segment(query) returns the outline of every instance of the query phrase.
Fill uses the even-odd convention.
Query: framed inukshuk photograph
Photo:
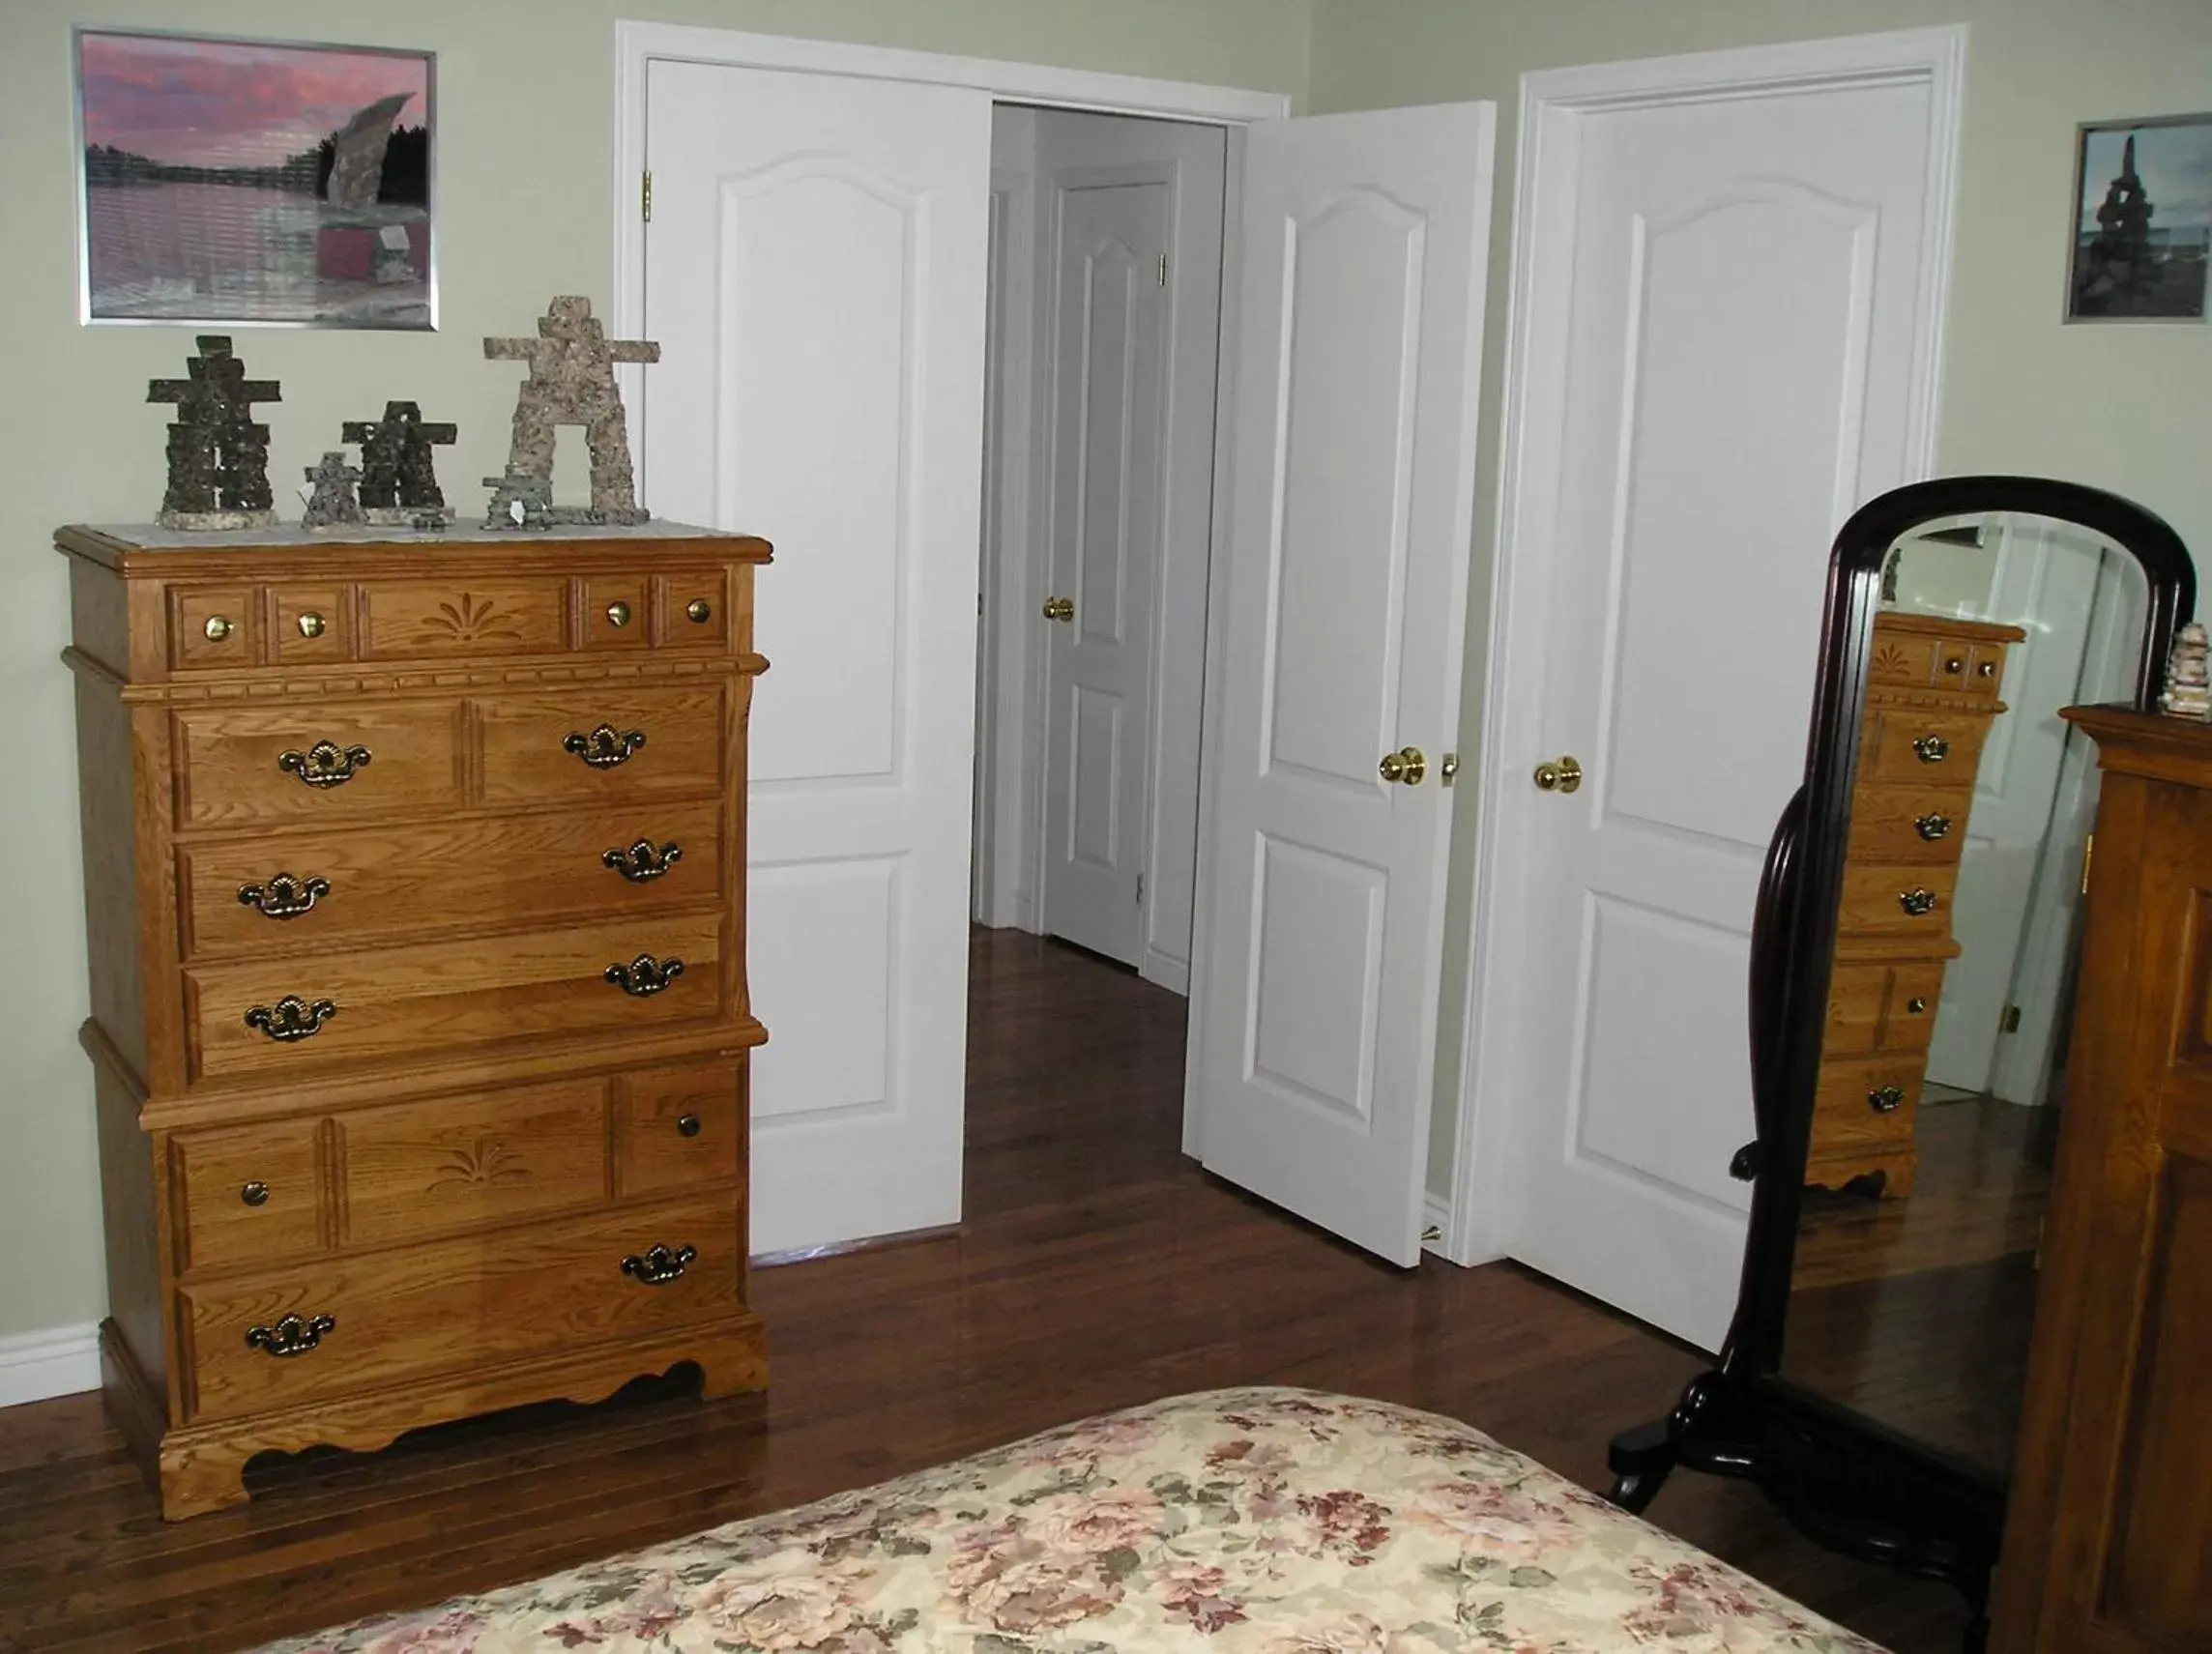
[[[2066,321],[2202,320],[2206,313],[2208,244],[2212,244],[2212,113],[2083,125],[2078,137]]]
[[[80,319],[85,322],[433,330],[438,316],[433,218],[434,55],[423,51],[81,28],[73,34],[78,167]]]

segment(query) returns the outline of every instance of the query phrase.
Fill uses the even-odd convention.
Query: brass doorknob
[[[1379,762],[1378,770],[1383,781],[1411,786],[1418,786],[1427,774],[1427,761],[1424,753],[1416,747],[1410,745],[1384,755]]]
[[[1584,770],[1578,760],[1571,756],[1563,756],[1557,761],[1540,764],[1534,770],[1534,783],[1539,790],[1568,794],[1575,793],[1583,782]]]
[[[1075,606],[1073,598],[1060,596],[1051,596],[1046,599],[1042,606],[1042,614],[1047,620],[1070,624],[1074,618]]]

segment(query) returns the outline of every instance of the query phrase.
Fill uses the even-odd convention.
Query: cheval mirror
[[[2127,500],[2046,479],[1988,477],[1917,483],[1876,499],[1844,525],[1832,555],[1804,783],[1776,827],[1761,888],[1751,945],[1750,1019],[1756,1136],[1731,1168],[1755,1185],[1738,1305],[1718,1367],[1694,1380],[1670,1417],[1615,1438],[1614,1499],[1642,1511],[1675,1465],[1755,1480],[1815,1540],[1958,1584],[1972,1610],[1965,1646],[1979,1648],[1991,1572],[1998,1552],[2036,1292],[2038,1245],[2066,1088],[2069,1015],[2099,772],[2092,743],[2058,715],[2069,705],[2117,702],[2151,711],[2171,637],[2195,600],[2191,559],[2169,527]]]

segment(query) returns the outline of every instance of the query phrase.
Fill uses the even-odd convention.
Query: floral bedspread
[[[274,1645],[263,1654],[491,1654],[512,1650],[757,1651],[761,1654],[1453,1654],[1465,1649],[1544,1654],[1649,1649],[1700,1654],[1880,1654],[1879,1649],[1462,1424],[1395,1406],[1293,1389],[1246,1388],[1191,1395],[1091,1419],[943,1466],[506,1589]]]

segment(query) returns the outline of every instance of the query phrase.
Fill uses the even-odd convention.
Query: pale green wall
[[[301,469],[335,440],[340,420],[373,414],[388,397],[416,397],[430,418],[458,420],[462,441],[439,461],[448,493],[463,505],[481,502],[475,480],[500,468],[517,374],[481,359],[480,336],[524,331],[553,293],[586,293],[606,308],[612,266],[612,99],[615,18],[628,16],[841,40],[1302,94],[1307,72],[1307,0],[386,0],[374,7],[207,0],[6,0],[0,11],[0,154],[8,158],[0,205],[0,283],[7,343],[0,378],[0,694],[9,715],[0,754],[0,867],[7,869],[0,989],[0,1336],[96,1320],[105,1301],[89,1072],[73,1034],[87,1007],[70,676],[56,658],[67,635],[66,569],[47,542],[60,522],[146,520],[160,500],[163,412],[144,404],[146,380],[178,373],[191,328],[79,328],[75,318],[70,27],[74,22],[425,47],[438,52],[438,198],[443,330],[433,336],[240,330],[238,346],[255,376],[280,379],[284,401],[269,412],[278,507],[296,514]]]
[[[1531,70],[1963,21],[1969,25],[1958,211],[1938,432],[1937,471],[2035,473],[2093,483],[2131,496],[2168,518],[2191,545],[2212,546],[2212,326],[2061,326],[2075,127],[2079,122],[2212,109],[2212,3],[2202,0],[1317,0],[1309,109],[1324,112],[1470,99],[1495,100],[1500,120],[1476,537],[1476,566],[1461,735],[1471,747],[1478,726],[1496,465],[1520,75]],[[1431,1187],[1446,1187],[1465,972],[1473,808],[1461,799],[1449,904],[1458,928],[1448,943],[1438,1134],[1432,1144]]]

